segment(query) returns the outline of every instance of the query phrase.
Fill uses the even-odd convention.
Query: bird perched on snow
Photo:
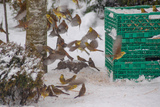
[[[59,79],[61,83],[62,84],[66,84],[65,79],[63,74],[62,73]]]
[[[98,51],[103,52],[103,50],[96,49],[98,46],[98,42],[96,40],[92,40],[89,44],[88,42],[85,43],[88,50],[93,51]]]
[[[58,34],[62,34],[66,33],[68,29],[68,25],[66,24],[65,20],[63,20],[58,27],[58,32],[57,30]]]
[[[78,87],[76,86],[78,85],[68,85],[66,86],[54,86],[57,87],[62,88],[66,91],[72,90]]]
[[[95,65],[95,64],[91,58],[90,57],[88,62],[89,66],[94,68],[98,70],[99,71],[100,71]]]
[[[41,89],[40,87],[40,92],[41,96],[43,96],[44,99],[46,97],[50,94],[48,93],[50,92],[46,91],[47,87],[45,84]]]
[[[66,55],[70,60],[74,60],[73,59],[64,49],[61,45],[58,45],[57,48],[57,50],[54,50],[48,57],[44,59],[43,63],[46,65],[52,64],[55,60],[59,59],[62,60]]]
[[[77,59],[80,61],[87,62],[87,60],[79,56],[77,56]]]
[[[89,29],[86,35],[84,36],[91,40],[95,40],[96,38],[100,38],[98,39],[102,40],[97,32],[91,27],[89,27]]]
[[[57,88],[53,85],[49,85],[51,86],[53,91],[56,95],[62,94],[71,95],[67,93],[66,93],[61,90]]]
[[[121,52],[122,41],[122,37],[121,36],[117,36],[115,41],[113,45],[113,49],[112,49],[113,51],[113,55],[106,55],[106,57],[113,57],[113,62],[116,58],[118,60],[119,59],[125,54],[127,54],[125,52]]]
[[[83,83],[78,95],[75,97],[74,98],[80,97],[84,95],[86,91],[86,88],[84,83]]]
[[[77,86],[82,84],[86,82],[86,79],[84,78],[79,78],[74,80],[70,82],[69,82],[67,86],[55,86],[58,87],[62,88],[66,91],[68,91],[76,88]]]
[[[141,13],[149,13],[143,8],[141,8]]]
[[[54,93],[52,90],[52,87],[49,85],[46,90],[48,93],[49,91],[49,95],[47,96],[55,97],[59,97],[55,94]]]
[[[78,24],[80,28],[81,23],[81,19],[79,15],[77,13],[76,16],[71,19],[71,26],[78,26]]]
[[[76,75],[73,75],[72,77],[65,80],[66,83],[69,83],[75,80],[76,79]]]
[[[155,7],[157,6],[152,6],[153,10],[153,12],[158,12],[159,10]]]
[[[76,76],[77,75],[74,75],[70,78],[69,79],[65,79],[63,74],[62,73],[59,79],[62,84],[67,84],[75,80]]]
[[[27,97],[28,101],[29,100],[33,98],[37,95],[37,91],[32,91],[34,92],[29,92],[28,96]]]
[[[3,28],[2,25],[3,27],[3,23],[1,21],[0,28],[0,32],[2,32],[6,34],[6,32]]]

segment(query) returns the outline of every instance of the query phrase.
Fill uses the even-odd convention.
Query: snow
[[[158,35],[156,35],[151,38],[151,39],[160,38],[160,34]]]
[[[141,13],[141,10],[139,9],[118,9],[108,8],[109,10],[114,12],[117,13],[131,14],[134,14]],[[153,8],[145,8],[145,9],[148,13],[153,12],[152,9]],[[160,8],[160,7],[157,7],[158,11]]]
[[[41,97],[38,103],[36,103],[23,107],[54,107],[52,106],[59,107],[159,107],[160,103],[159,98],[160,100],[160,77],[149,81],[145,80],[143,75],[137,81],[124,79],[125,80],[119,80],[113,81],[111,77],[108,76],[108,72],[105,66],[105,53],[99,52],[90,52],[90,57],[85,53],[78,50],[70,53],[68,48],[64,48],[70,55],[76,59],[77,55],[81,56],[87,60],[91,57],[100,71],[99,73],[96,69],[88,67],[84,68],[77,74],[77,78],[84,78],[88,81],[85,83],[86,87],[86,91],[85,96],[74,99],[74,98],[78,93],[81,87],[80,85],[74,90],[67,92],[70,94],[69,96],[65,95],[59,95],[57,99],[57,97],[47,97],[44,99]],[[74,14],[79,12],[82,20],[82,23],[80,27],[73,27],[68,23],[69,28],[67,34],[60,35],[64,38],[66,44],[74,40],[80,40],[87,32],[89,27],[92,27],[99,33],[103,40],[102,41],[98,39],[99,46],[98,49],[104,50],[105,46],[105,37],[104,24],[104,20],[99,19],[94,12],[89,13],[83,16],[83,9],[86,7],[82,7],[79,11],[77,8],[74,12]],[[58,60],[52,64],[48,66],[48,73],[45,74],[43,78],[47,86],[51,84],[56,85],[60,85],[59,78],[63,73],[65,78],[70,78],[75,74],[67,69],[61,70],[54,70],[57,66]],[[13,41],[24,46],[26,32],[20,29],[12,28],[18,23],[12,18],[16,15],[13,16],[8,4],[7,3],[9,33],[9,37],[10,41]],[[48,36],[48,45],[54,49],[56,46],[56,42],[57,38],[52,38]],[[6,42],[5,34],[0,32],[0,39]],[[4,13],[3,12],[3,6],[4,5],[0,4],[0,12]],[[4,18],[3,14],[0,14],[0,22],[3,18],[4,23]],[[111,33],[116,34],[115,29]],[[6,107],[8,106],[0,105],[2,107]],[[48,35],[49,35],[51,31],[48,31]],[[3,23],[3,29],[5,26]],[[34,73],[32,76],[34,77]]]
[[[114,28],[112,28],[109,34],[115,41],[117,34],[117,30]]]
[[[141,13],[141,10],[139,9],[120,9],[106,8],[109,9],[111,11],[113,11],[108,15],[112,18],[114,18],[114,14],[112,12],[118,13],[121,14],[121,13],[126,14],[136,14]],[[160,15],[149,15],[149,20],[150,19],[160,19]],[[152,10],[152,8],[149,8],[145,9],[148,13],[149,14],[150,12],[154,12]],[[160,10],[160,7],[156,8],[159,10]]]
[[[160,19],[160,15],[149,15],[149,19]]]

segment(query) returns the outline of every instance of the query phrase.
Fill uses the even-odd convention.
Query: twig
[[[5,20],[6,32],[6,39],[8,43],[9,41],[8,32],[8,28],[7,17],[6,4],[5,0],[3,0],[4,10]]]

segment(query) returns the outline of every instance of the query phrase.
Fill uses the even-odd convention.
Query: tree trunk
[[[47,11],[47,0],[27,0],[27,21],[32,20],[34,18],[36,18],[33,23],[29,25],[27,30],[26,31],[26,45],[30,45],[28,44],[32,43],[36,46],[48,45],[47,44],[47,19],[45,15]],[[46,57],[47,53],[46,52],[42,52],[43,57]],[[47,71],[47,66],[44,65],[44,69],[46,73]]]

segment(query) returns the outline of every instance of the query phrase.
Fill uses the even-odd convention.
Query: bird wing
[[[54,53],[55,54],[51,54],[46,58],[44,59],[43,63],[46,65],[52,64],[55,60],[64,58],[65,56],[66,55],[62,55]]]
[[[21,20],[24,16],[25,17],[27,13],[27,10],[25,10],[15,16],[16,21],[17,20]]]
[[[70,48],[71,47],[73,47],[71,46],[77,42],[77,40],[71,42],[66,46]]]
[[[79,24],[78,25],[78,21],[75,16],[74,18],[72,18],[71,22],[71,26],[78,26]]]
[[[80,90],[79,95],[82,96],[85,94],[86,90],[85,84],[83,82],[82,87]]]
[[[93,29],[90,33],[89,30],[85,36],[89,39],[92,40],[94,40],[98,37],[98,33]]]
[[[56,29],[53,29],[50,34],[49,36],[52,37],[59,36],[58,32],[57,34],[55,30]]]
[[[61,12],[66,12],[67,8],[68,10],[68,5],[60,5],[62,6],[58,6],[57,10]]]
[[[3,20],[0,24],[0,28],[2,28],[3,22]]]
[[[72,17],[71,24],[73,26],[77,26],[81,24],[81,20],[78,14],[76,14],[76,15],[73,19]]]
[[[97,48],[98,47],[98,43],[97,40],[93,40],[90,42],[90,46],[94,48]]]
[[[59,30],[66,29],[68,26],[65,21],[62,21],[60,25],[58,27]]]
[[[34,17],[28,21],[28,26],[32,24],[33,24],[33,22],[37,19]]]
[[[88,40],[89,39],[85,36],[83,37],[82,38],[80,44],[80,46],[83,50],[86,46],[86,44],[85,44]]]
[[[114,56],[115,54],[119,54],[121,52],[122,38],[121,36],[117,36],[115,41],[113,45],[113,52]]]

